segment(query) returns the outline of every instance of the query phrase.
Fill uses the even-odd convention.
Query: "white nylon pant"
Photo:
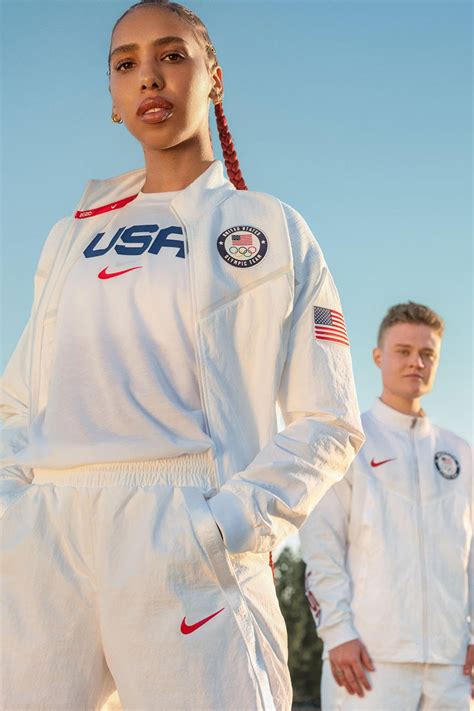
[[[463,667],[459,665],[426,664],[418,663],[385,663],[374,661],[375,673],[367,672],[372,689],[361,698],[356,695],[350,695],[344,688],[337,685],[332,674],[329,662],[325,659],[323,666],[321,690],[322,711],[470,711],[471,680],[463,674]]]
[[[285,625],[277,601],[268,554],[228,554],[204,496],[216,482],[206,453],[156,461],[85,466],[61,471],[35,470],[33,484],[3,482],[1,533],[2,576],[1,591],[1,711],[87,711],[100,708],[116,688],[123,708],[138,711],[202,711],[288,711],[291,706],[291,686],[287,665],[287,641]]]

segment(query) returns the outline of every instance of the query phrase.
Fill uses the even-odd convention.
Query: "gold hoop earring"
[[[119,115],[117,114],[113,111],[111,117],[113,122],[117,124],[119,124],[123,123],[123,122]]]

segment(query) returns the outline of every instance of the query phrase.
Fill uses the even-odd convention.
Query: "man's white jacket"
[[[341,311],[338,294],[319,247],[304,221],[296,213],[297,225],[290,235],[283,205],[278,199],[261,193],[237,191],[223,175],[222,164],[216,160],[203,174],[173,199],[170,205],[184,231],[188,253],[186,261],[190,280],[190,306],[195,324],[196,361],[203,413],[213,443],[217,477],[215,491],[210,491],[209,505],[230,551],[267,552],[300,525],[326,490],[343,476],[363,441],[348,346],[315,338],[314,306]],[[46,406],[55,339],[56,318],[60,292],[69,271],[93,235],[106,231],[109,220],[143,185],[146,173],[141,169],[107,180],[89,181],[74,216],[62,219],[52,228],[42,251],[35,277],[35,294],[31,316],[3,377],[0,405],[4,423],[2,468],[4,506],[18,497],[18,477],[30,483],[33,473],[15,464],[15,453],[26,446],[29,425],[40,409]],[[260,258],[244,268],[233,265],[219,238],[232,227],[253,227],[260,236]],[[278,434],[275,407],[277,400],[287,427]]]
[[[352,639],[361,638],[373,658],[378,661],[463,664],[468,644],[474,643],[473,614],[473,555],[472,542],[473,520],[471,450],[467,442],[448,431],[432,425],[427,417],[413,417],[400,413],[378,400],[362,417],[366,443],[344,479],[333,487],[318,504],[300,532],[302,552],[307,565],[306,576],[307,595],[327,655],[329,650]]]

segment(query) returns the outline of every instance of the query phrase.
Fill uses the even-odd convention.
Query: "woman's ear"
[[[222,70],[220,66],[217,66],[214,71],[212,77],[212,81],[213,85],[210,93],[210,97],[214,104],[218,103],[222,100],[224,93],[224,86],[223,81]]]

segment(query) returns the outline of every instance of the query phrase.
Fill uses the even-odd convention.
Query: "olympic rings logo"
[[[237,254],[242,255],[243,258],[248,258],[254,255],[257,250],[256,246],[251,245],[247,247],[243,246],[237,247],[232,245],[228,250],[230,254]]]
[[[266,235],[260,230],[254,226],[246,225],[237,225],[228,228],[221,232],[217,238],[217,250],[220,256],[229,266],[246,269],[258,265],[265,256],[268,249],[268,241]]]

